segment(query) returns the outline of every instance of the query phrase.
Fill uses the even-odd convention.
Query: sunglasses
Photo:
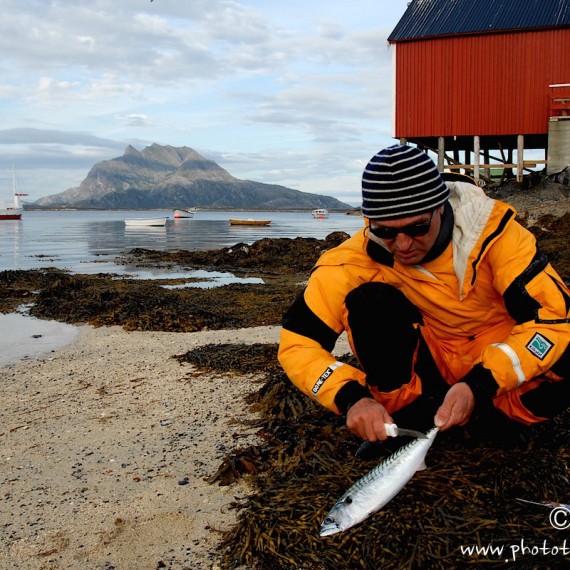
[[[430,229],[434,211],[432,211],[428,221],[412,224],[397,228],[393,227],[379,226],[375,227],[371,225],[369,227],[370,232],[376,237],[380,239],[388,240],[397,239],[398,234],[402,233],[413,238],[426,235]]]

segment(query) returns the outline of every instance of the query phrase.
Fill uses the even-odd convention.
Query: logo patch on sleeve
[[[316,396],[320,389],[324,383],[331,375],[335,369],[343,364],[340,362],[335,362],[328,367],[319,378],[314,385],[312,389],[312,393]]]
[[[553,347],[555,345],[545,337],[539,333],[535,333],[535,334],[530,341],[525,347],[534,355],[541,360],[543,360]]]

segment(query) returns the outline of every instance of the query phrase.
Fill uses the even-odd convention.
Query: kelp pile
[[[261,284],[231,284],[210,289],[191,288],[165,289],[162,284],[171,284],[172,280],[147,280],[119,279],[107,274],[89,275],[72,275],[59,270],[7,271],[0,273],[0,311],[7,312],[14,310],[23,303],[33,303],[29,313],[37,318],[54,319],[69,323],[87,323],[97,326],[121,325],[126,330],[179,332],[192,332],[207,329],[237,328],[279,324],[284,313],[301,287],[295,283],[282,283],[269,286]]]
[[[179,360],[219,372],[265,373],[261,388],[246,401],[257,414],[261,445],[235,450],[212,479],[224,485],[246,472],[254,488],[252,494],[232,506],[238,510],[238,523],[224,535],[220,547],[223,568],[336,570],[341,569],[463,568],[468,567],[566,568],[570,559],[570,541],[565,556],[563,549],[567,531],[554,530],[549,521],[550,508],[519,503],[515,498],[570,502],[568,479],[570,416],[533,428],[531,441],[521,448],[503,449],[468,429],[459,428],[439,434],[427,457],[428,471],[419,472],[388,505],[356,527],[332,537],[320,538],[318,532],[321,521],[342,492],[377,463],[358,460],[353,455],[360,442],[346,429],[341,418],[321,408],[294,388],[276,364],[276,345],[209,345],[180,356]]]
[[[162,252],[138,248],[131,251],[117,259],[117,262],[143,267],[160,263],[179,266],[198,267],[209,269],[231,268],[232,271],[238,274],[254,270],[259,274],[286,274],[305,273],[309,271],[323,252],[340,244],[348,238],[349,234],[339,231],[330,233],[324,240],[313,238],[267,238],[255,241],[253,244],[239,243],[233,246],[214,250],[195,251],[179,250],[171,252]]]

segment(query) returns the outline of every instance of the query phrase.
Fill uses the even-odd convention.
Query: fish
[[[326,516],[321,524],[319,533],[321,537],[333,535],[346,530],[363,521],[371,514],[378,511],[397,495],[413,476],[415,472],[425,466],[424,461],[426,455],[439,431],[439,427],[433,427],[426,434],[426,439],[416,439],[403,446],[398,450],[382,461],[366,474],[354,483],[338,500]]]

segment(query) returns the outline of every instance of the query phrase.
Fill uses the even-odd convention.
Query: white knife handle
[[[390,424],[386,423],[384,425],[386,432],[386,434],[390,437],[397,437],[398,435],[397,426],[394,422]]]

